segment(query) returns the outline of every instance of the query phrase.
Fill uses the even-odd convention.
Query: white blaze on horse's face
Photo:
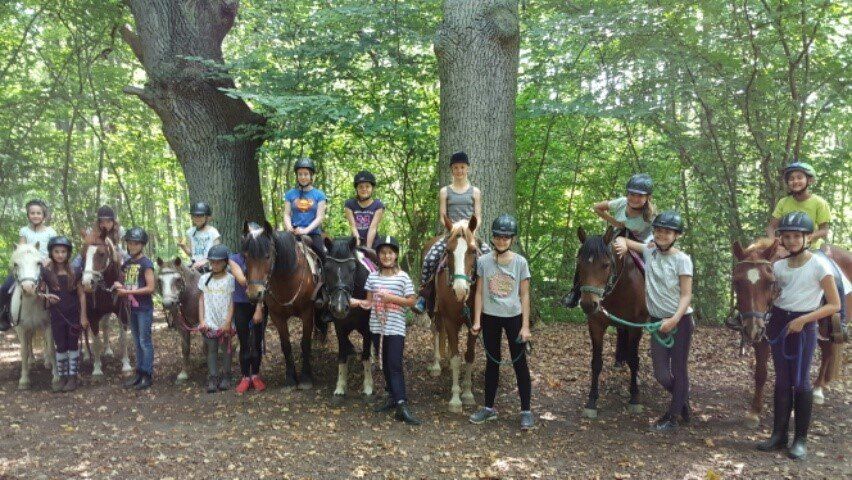
[[[11,259],[15,280],[20,283],[23,292],[27,295],[31,295],[35,294],[38,279],[40,279],[41,257],[41,253],[32,245],[18,245],[13,252]]]
[[[179,303],[178,293],[174,287],[174,283],[180,276],[177,272],[170,270],[162,270],[158,276],[159,281],[161,285],[162,295],[162,303],[165,308],[170,308]]]
[[[469,247],[466,239],[462,237],[458,239],[455,248],[452,253],[454,260],[454,278],[452,283],[452,287],[456,295],[458,301],[466,301],[470,290],[470,283],[465,279],[466,275],[465,268],[465,257]]]
[[[752,268],[747,271],[746,276],[749,281],[753,284],[757,284],[760,279],[760,273],[757,268]]]
[[[82,279],[82,283],[84,287],[87,291],[91,291],[93,284],[93,280],[94,256],[97,250],[98,249],[94,246],[89,245],[86,249],[86,253],[84,261],[84,267]]]

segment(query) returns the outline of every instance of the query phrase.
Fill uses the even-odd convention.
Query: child
[[[93,229],[98,232],[101,238],[105,240],[108,239],[118,248],[124,262],[128,259],[129,255],[123,245],[122,240],[125,232],[117,220],[115,212],[110,206],[104,205],[98,208],[96,215],[96,220]],[[75,257],[72,263],[72,267],[79,270],[84,269],[84,261],[78,253]]]
[[[774,263],[773,267],[778,295],[771,310],[767,330],[776,375],[774,394],[773,429],[770,438],[758,445],[758,449],[765,451],[787,448],[790,411],[795,408],[795,430],[794,439],[788,450],[789,459],[798,459],[806,456],[806,443],[812,408],[813,393],[809,375],[812,358],[817,342],[817,320],[831,316],[840,310],[840,299],[833,275],[833,269],[825,260],[809,251],[808,244],[814,231],[814,222],[806,212],[793,212],[785,215],[779,220],[776,232],[783,247],[789,252],[790,256]],[[826,303],[820,306],[824,296]]]
[[[403,368],[403,356],[406,332],[405,307],[411,307],[416,300],[413,285],[407,273],[401,270],[397,263],[400,250],[397,240],[390,236],[381,236],[375,245],[380,265],[379,271],[370,274],[365,285],[367,296],[366,300],[351,299],[352,305],[367,309],[372,308],[370,319],[370,331],[375,351],[380,352],[385,382],[385,389],[388,394],[387,402],[373,409],[376,413],[396,409],[395,419],[410,425],[421,425],[420,420],[413,416],[408,407]]]
[[[200,277],[198,285],[201,295],[199,299],[199,310],[200,318],[199,329],[203,334],[207,350],[208,380],[206,389],[207,393],[230,389],[231,385],[230,381],[232,357],[231,349],[232,321],[234,312],[233,295],[235,288],[235,278],[226,270],[230,253],[226,246],[219,244],[210,248],[207,256],[211,270]],[[221,358],[221,369],[216,363]]]
[[[468,220],[475,215],[478,219],[482,219],[482,202],[480,190],[472,185],[468,178],[470,163],[468,156],[465,152],[460,151],[453,154],[450,159],[450,165],[453,179],[452,184],[441,188],[439,196],[439,218],[446,216],[454,223],[462,220]],[[437,264],[445,252],[446,246],[446,239],[442,238],[431,247],[424,259],[421,272],[420,294],[413,309],[415,313],[421,314],[432,310],[434,305],[434,286],[432,280]],[[482,254],[488,253],[490,249],[487,244],[482,243],[480,247]]]
[[[81,330],[89,325],[86,316],[86,295],[80,283],[80,274],[70,266],[69,259],[73,249],[72,243],[66,236],[58,236],[50,239],[48,243],[50,262],[45,269],[45,282],[47,286],[47,293],[45,297],[50,305],[51,330],[55,345],[57,369],[60,376],[60,382],[52,388],[54,392],[72,392],[78,387],[79,357],[80,352],[78,348]]]
[[[39,199],[33,199],[27,202],[25,210],[27,214],[28,225],[19,228],[19,244],[37,245],[42,255],[45,264],[48,259],[48,245],[50,238],[57,235],[56,231],[48,225],[50,214],[45,202]],[[9,312],[11,297],[11,292],[14,282],[14,274],[10,271],[0,290],[0,331],[7,331],[11,326]]]
[[[325,217],[327,197],[323,192],[313,186],[313,177],[315,173],[314,161],[309,158],[302,158],[295,163],[294,168],[297,178],[297,187],[286,191],[284,198],[285,202],[284,223],[285,229],[297,236],[309,236],[311,241],[310,245],[320,258],[322,264],[325,260],[325,249],[322,236],[322,225]]]
[[[156,285],[152,261],[143,252],[145,246],[148,242],[148,233],[140,227],[131,227],[124,236],[130,258],[124,262],[121,269],[124,275],[125,283],[117,282],[113,285],[115,294],[119,297],[126,298],[130,303],[130,326],[135,341],[137,370],[135,376],[124,383],[124,388],[147,389],[152,385],[152,377],[154,354],[152,339],[153,305],[152,296]]]
[[[192,260],[192,268],[202,272],[209,271],[208,257],[208,253],[211,247],[220,243],[220,234],[217,229],[209,224],[212,216],[212,208],[205,202],[198,202],[193,204],[190,213],[191,213],[193,226],[186,231],[186,235],[189,239],[190,244],[189,247],[183,239],[179,244],[181,248]]]
[[[673,246],[684,230],[680,213],[669,209],[659,214],[652,223],[654,244],[650,245],[621,237],[614,241],[614,251],[622,257],[629,249],[642,254],[646,265],[645,278],[646,304],[652,321],[662,321],[659,332],[673,335],[674,343],[670,349],[655,341],[651,341],[651,353],[656,380],[673,396],[667,412],[652,425],[652,430],[664,432],[678,428],[677,415],[687,424],[692,416],[689,404],[689,383],[687,365],[694,324],[691,309],[693,265],[690,256]]]
[[[597,203],[593,208],[595,213],[615,228],[627,228],[634,239],[646,244],[652,240],[652,230],[651,223],[657,211],[651,199],[653,191],[653,180],[648,174],[640,173],[632,176],[627,183],[626,188],[627,196]],[[575,308],[579,305],[580,295],[577,273],[575,273],[572,289],[563,299],[563,304],[569,308]]]
[[[773,212],[772,217],[766,229],[767,236],[771,239],[775,238],[780,219],[786,214],[794,212],[806,212],[818,228],[812,233],[810,245],[815,249],[820,249],[829,233],[829,226],[832,216],[828,203],[820,196],[810,193],[809,188],[816,180],[816,173],[814,168],[808,163],[796,161],[787,166],[783,172],[784,180],[788,190],[788,195],[779,200]],[[779,253],[783,258],[789,254],[780,243],[779,245]]]
[[[376,182],[375,176],[370,172],[365,170],[356,174],[354,178],[354,184],[356,191],[356,197],[348,199],[345,203],[344,210],[353,237],[357,238],[357,246],[372,248],[375,238],[378,226],[382,219],[385,207],[381,200],[372,198]]]
[[[247,280],[245,274],[247,269],[245,259],[241,253],[230,254],[229,267],[235,281],[235,287],[233,295],[233,300],[234,321],[240,345],[239,360],[242,377],[236,388],[236,393],[243,394],[250,388],[254,388],[258,393],[266,388],[265,384],[259,374],[263,352],[263,347],[266,324],[266,320],[262,302],[254,306],[248,298],[246,292]],[[257,223],[249,223],[249,229],[253,231],[262,229]]]
[[[477,335],[482,331],[486,356],[485,385],[485,401],[482,409],[470,416],[470,422],[480,424],[497,418],[497,411],[493,408],[498,384],[501,359],[500,337],[505,329],[517,382],[521,403],[520,426],[523,431],[534,427],[534,420],[530,409],[531,395],[531,382],[525,345],[530,339],[530,299],[529,295],[530,273],[527,260],[522,256],[510,250],[518,231],[517,220],[512,216],[504,213],[492,222],[492,239],[493,251],[480,258],[477,264],[478,281],[476,291],[472,334]]]

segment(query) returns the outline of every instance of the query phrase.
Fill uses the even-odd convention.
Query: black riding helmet
[[[54,236],[49,239],[47,248],[50,252],[54,247],[61,246],[67,247],[69,255],[73,250],[73,245],[69,239],[65,236]]]
[[[684,229],[682,217],[677,211],[671,210],[666,210],[656,216],[652,223],[652,227],[666,228],[667,229],[682,233]]]
[[[304,157],[296,161],[293,168],[294,172],[298,172],[298,170],[304,168],[309,170],[313,175],[316,170],[314,161],[308,157]]]
[[[780,220],[775,232],[794,231],[807,233],[813,233],[815,228],[813,221],[807,213],[799,211],[787,213]]]
[[[353,183],[355,188],[357,188],[358,184],[363,183],[370,183],[374,188],[376,185],[376,179],[374,175],[370,172],[366,170],[362,170],[355,175]]]
[[[110,206],[104,205],[99,207],[97,211],[97,220],[115,220],[116,216],[115,211]]]
[[[129,241],[139,242],[144,245],[148,243],[149,238],[147,232],[143,228],[139,227],[132,227],[125,233],[124,240]]]
[[[463,151],[459,151],[452,154],[450,160],[450,166],[451,166],[457,163],[462,163],[470,165],[470,161],[468,155]]]
[[[398,255],[400,251],[400,246],[396,238],[389,235],[378,237],[374,242],[373,248],[377,253],[382,246],[388,246],[392,248]]]
[[[223,244],[217,244],[210,247],[208,251],[207,258],[209,260],[226,260],[230,257],[230,252],[227,246]]]
[[[491,231],[493,236],[506,236],[513,237],[518,235],[518,227],[517,220],[511,215],[504,213],[497,217],[492,223]]]
[[[630,193],[646,195],[651,195],[653,191],[653,179],[646,173],[640,173],[632,176],[627,183],[626,190]]]
[[[212,216],[212,210],[210,206],[207,202],[197,202],[192,205],[190,211],[191,215],[198,216],[202,215],[207,216]]]

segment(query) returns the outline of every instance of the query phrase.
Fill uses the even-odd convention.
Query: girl
[[[70,265],[69,261],[73,248],[72,244],[66,236],[58,236],[50,239],[47,245],[51,262],[45,269],[45,281],[48,290],[45,296],[50,305],[51,329],[56,352],[56,362],[61,381],[53,387],[54,392],[72,392],[78,387],[79,341],[81,330],[88,327],[86,315],[86,296],[80,281],[79,271],[75,271]]]
[[[669,210],[659,214],[653,221],[653,244],[642,243],[619,236],[614,243],[614,250],[620,256],[626,255],[629,249],[642,254],[645,262],[645,276],[646,304],[652,321],[662,321],[660,332],[673,335],[674,343],[670,349],[655,341],[651,341],[651,353],[656,380],[673,396],[667,412],[652,425],[652,430],[664,432],[678,428],[677,415],[687,424],[691,416],[689,402],[688,358],[694,326],[691,307],[693,267],[691,257],[673,246],[684,230],[680,213]]]
[[[232,322],[234,311],[234,306],[232,297],[235,290],[235,279],[226,269],[230,253],[226,245],[214,245],[209,251],[207,256],[211,270],[200,277],[198,285],[201,295],[199,299],[199,313],[201,317],[199,323],[199,329],[204,335],[204,339],[207,349],[208,379],[206,390],[208,394],[219,390],[228,390],[231,386],[230,380],[232,357],[231,348]],[[221,358],[221,368],[216,364]]]
[[[385,389],[388,394],[387,401],[373,410],[377,413],[396,409],[395,419],[411,425],[421,425],[420,420],[413,416],[408,407],[405,387],[403,367],[403,354],[406,334],[405,307],[411,307],[416,300],[413,285],[408,274],[400,269],[397,262],[400,250],[397,240],[390,236],[382,236],[375,244],[380,264],[380,270],[370,274],[365,285],[367,296],[366,300],[351,299],[351,305],[366,309],[371,309],[370,330],[375,351],[380,352],[385,380]]]
[[[481,257],[477,263],[477,274],[479,278],[476,291],[472,334],[478,335],[482,328],[487,360],[485,374],[485,400],[483,408],[469,417],[472,423],[480,424],[497,418],[494,402],[499,381],[499,372],[501,359],[500,336],[505,329],[516,377],[521,403],[520,425],[522,430],[533,428],[534,422],[530,407],[531,383],[525,345],[531,338],[529,317],[530,309],[529,284],[530,275],[528,263],[524,257],[510,250],[518,229],[516,218],[505,213],[492,222],[492,239],[493,251]]]
[[[810,164],[796,161],[787,166],[783,172],[784,181],[788,189],[788,195],[779,200],[773,212],[772,217],[766,229],[767,236],[771,239],[775,238],[780,219],[786,214],[798,211],[807,213],[811,220],[815,222],[817,229],[812,233],[810,245],[815,249],[819,249],[827,238],[829,233],[829,225],[832,217],[828,202],[816,194],[811,194],[808,188],[816,182],[816,171]],[[782,244],[779,244],[779,255],[785,257],[789,254],[784,248]]]
[[[220,243],[220,234],[217,229],[208,224],[212,217],[212,208],[205,202],[198,202],[193,204],[190,212],[192,220],[193,226],[186,231],[186,235],[189,239],[189,246],[187,246],[186,241],[182,239],[179,245],[184,252],[192,259],[192,268],[202,272],[209,271],[208,254],[211,247]]]
[[[325,251],[322,236],[322,225],[325,216],[327,197],[323,192],[313,186],[313,177],[315,173],[315,164],[310,158],[302,158],[296,162],[294,168],[297,178],[297,187],[287,191],[284,196],[285,202],[284,223],[285,229],[297,236],[310,236],[312,249],[319,255],[322,264],[325,260]]]
[[[809,375],[812,358],[817,342],[817,320],[831,316],[840,310],[840,299],[833,275],[833,269],[825,260],[809,251],[808,244],[814,231],[814,222],[806,212],[791,212],[780,218],[776,232],[783,247],[790,253],[789,257],[773,263],[773,271],[776,281],[777,296],[771,311],[767,328],[776,376],[774,394],[773,429],[770,438],[758,445],[758,449],[765,451],[787,448],[790,411],[795,409],[794,439],[788,450],[789,459],[798,459],[806,456],[806,443],[812,408],[813,393]],[[824,296],[825,304],[820,306]]]
[[[378,226],[382,219],[385,207],[381,200],[371,198],[376,184],[375,176],[370,172],[365,170],[356,174],[354,178],[354,184],[356,191],[356,197],[348,199],[345,203],[344,210],[353,237],[357,239],[358,246],[372,248],[375,238]]]
[[[625,228],[629,230],[632,238],[646,244],[652,240],[652,221],[657,212],[651,199],[653,191],[653,179],[647,174],[641,173],[632,176],[627,183],[626,188],[627,196],[600,202],[594,205],[594,212],[612,226],[620,229]],[[563,304],[569,308],[575,308],[579,305],[580,295],[577,273],[575,272],[572,290],[563,299]]]
[[[248,298],[246,292],[247,280],[245,274],[247,269],[244,257],[241,253],[231,254],[229,262],[230,271],[236,282],[232,300],[234,315],[234,321],[240,345],[239,360],[242,377],[236,388],[236,393],[243,394],[250,388],[254,388],[258,393],[266,388],[265,384],[259,374],[263,351],[264,336],[266,327],[266,320],[262,304],[253,305]],[[260,230],[260,226],[255,223],[249,223],[249,229],[253,231]]]
[[[130,258],[122,243],[124,231],[117,220],[115,212],[110,206],[104,205],[98,208],[96,215],[96,220],[93,229],[101,234],[99,236],[105,240],[108,238],[119,250],[124,261]],[[78,270],[82,270],[84,266],[82,257],[78,254],[75,257],[72,263],[72,267]]]
[[[115,294],[119,297],[129,297],[130,305],[130,325],[135,342],[137,371],[135,376],[124,383],[124,388],[147,389],[152,385],[152,377],[154,354],[152,339],[153,306],[152,297],[156,285],[152,261],[143,252],[145,246],[148,242],[148,233],[140,227],[131,227],[124,236],[130,258],[124,262],[121,269],[124,275],[125,280],[124,284],[118,281],[113,285]]]
[[[37,245],[43,257],[44,263],[48,262],[48,246],[49,240],[57,235],[56,231],[48,225],[50,214],[45,202],[39,199],[32,199],[26,203],[26,211],[29,224],[19,229],[19,244]],[[14,282],[14,275],[11,271],[0,289],[0,331],[7,331],[11,326],[9,312],[9,306],[11,299],[11,292]]]
[[[468,178],[470,163],[468,156],[465,152],[460,151],[453,154],[450,159],[450,164],[453,179],[452,184],[441,188],[439,196],[439,215],[441,219],[446,215],[453,223],[463,220],[469,220],[474,214],[478,219],[482,218],[482,203],[480,190],[472,185]],[[447,240],[442,238],[431,247],[424,259],[421,272],[420,294],[413,309],[415,313],[421,314],[434,308],[434,286],[432,280],[438,262],[445,252]],[[483,255],[491,250],[484,242],[480,245]]]

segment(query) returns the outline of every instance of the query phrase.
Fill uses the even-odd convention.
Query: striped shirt
[[[415,294],[413,283],[406,272],[402,271],[392,276],[380,275],[379,272],[374,272],[369,275],[365,285],[365,291],[373,293],[374,302],[370,318],[370,333],[389,335],[396,335],[405,336],[406,331],[405,308],[399,305],[381,302],[375,303],[378,294],[387,293],[403,297],[407,297]]]

